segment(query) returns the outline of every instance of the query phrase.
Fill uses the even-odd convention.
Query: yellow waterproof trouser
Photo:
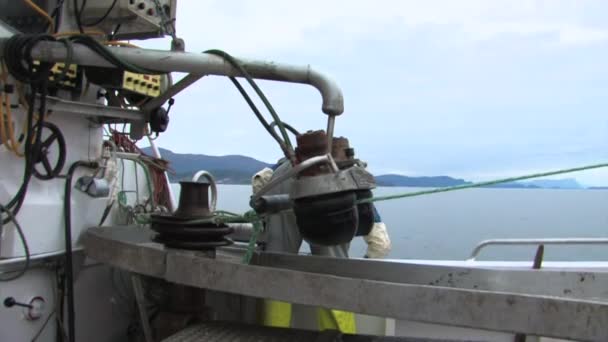
[[[343,333],[347,333],[352,334],[356,333],[356,328],[355,317],[353,313],[344,311],[321,308],[317,308],[317,323],[320,331],[331,329],[334,330],[338,330]],[[272,300],[264,300],[264,306],[263,323],[265,326],[290,328],[292,312],[290,303]]]

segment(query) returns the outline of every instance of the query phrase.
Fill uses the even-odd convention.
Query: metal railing
[[[595,245],[608,244],[608,238],[538,238],[536,239],[492,239],[481,241],[472,251],[467,261],[475,261],[481,250],[488,246],[493,245],[536,245],[534,246],[543,245]]]

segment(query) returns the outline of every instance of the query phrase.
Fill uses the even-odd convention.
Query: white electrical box
[[[171,30],[175,30],[176,0],[87,0],[82,10],[80,19],[83,26],[88,27],[95,28],[109,34],[113,34],[114,39],[142,39],[153,38],[162,36]],[[69,1],[70,10],[73,11],[74,1]],[[82,7],[83,0],[77,1],[79,7]]]

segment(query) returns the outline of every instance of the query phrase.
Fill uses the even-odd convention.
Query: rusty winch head
[[[293,200],[293,208],[299,229],[304,239],[311,243],[319,245],[334,245],[350,242],[355,235],[368,235],[373,223],[373,210],[370,204],[358,204],[358,200],[372,196],[371,190],[376,186],[373,176],[360,166],[354,155],[354,150],[350,147],[348,139],[341,137],[333,138],[331,154],[340,170],[335,173],[328,165],[320,164],[310,168],[300,173],[295,181],[290,195]],[[312,131],[301,135],[297,138],[296,158],[298,163],[313,157],[328,154],[327,136],[324,131]]]
[[[213,216],[209,207],[209,199],[208,195],[210,184],[205,182],[181,181],[180,184],[180,193],[178,209],[172,215],[185,218],[203,218]]]

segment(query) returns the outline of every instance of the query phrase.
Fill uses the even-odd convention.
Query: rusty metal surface
[[[209,205],[209,190],[210,184],[196,181],[179,181],[180,187],[179,206],[173,214],[174,216],[178,216],[186,218],[200,218],[211,217],[212,215]]]
[[[337,163],[345,161],[349,159],[349,156],[347,156],[346,150],[350,148],[349,141],[346,137],[334,137],[333,140],[332,148],[331,152],[332,156]]]
[[[328,153],[327,148],[327,136],[324,130],[317,130],[315,131],[309,131],[296,137],[297,145],[295,149],[296,159],[298,164],[313,157],[322,156]],[[324,164],[319,164],[302,171],[298,176],[313,176],[330,173],[330,169]]]
[[[216,260],[191,252],[160,249],[152,244],[137,242],[127,228],[93,228],[87,232],[86,250],[88,255],[100,261],[137,272],[150,274],[155,269],[160,278],[181,284],[256,297],[288,301],[295,303],[321,306],[399,319],[507,332],[520,332],[528,334],[586,341],[608,341],[608,304],[583,291],[579,295],[585,299],[568,298],[553,294],[549,289],[561,289],[574,284],[560,284],[577,279],[582,284],[588,282],[595,285],[591,294],[606,294],[597,287],[605,287],[606,273],[585,273],[561,271],[551,273],[543,270],[529,270],[529,274],[504,270],[476,270],[464,267],[450,275],[446,267],[411,265],[404,264],[383,266],[383,262],[360,260],[347,260],[340,266],[340,261],[320,257],[294,256],[298,261],[283,259],[281,266],[278,261],[265,263],[273,267],[240,264],[237,257],[225,258],[220,248]],[[142,260],[142,255],[153,255],[158,252],[164,260],[164,272],[150,266],[149,260]],[[534,289],[537,293],[527,293],[526,288],[533,280],[537,283]],[[467,280],[469,285],[486,284],[486,290],[465,287]],[[475,284],[466,274],[477,272],[479,278]],[[256,262],[263,263],[264,255],[257,257]],[[434,278],[436,282],[419,283]],[[138,229],[138,233],[145,235],[145,230]],[[134,252],[138,249],[149,250],[146,252]],[[543,293],[542,286],[548,289]]]

